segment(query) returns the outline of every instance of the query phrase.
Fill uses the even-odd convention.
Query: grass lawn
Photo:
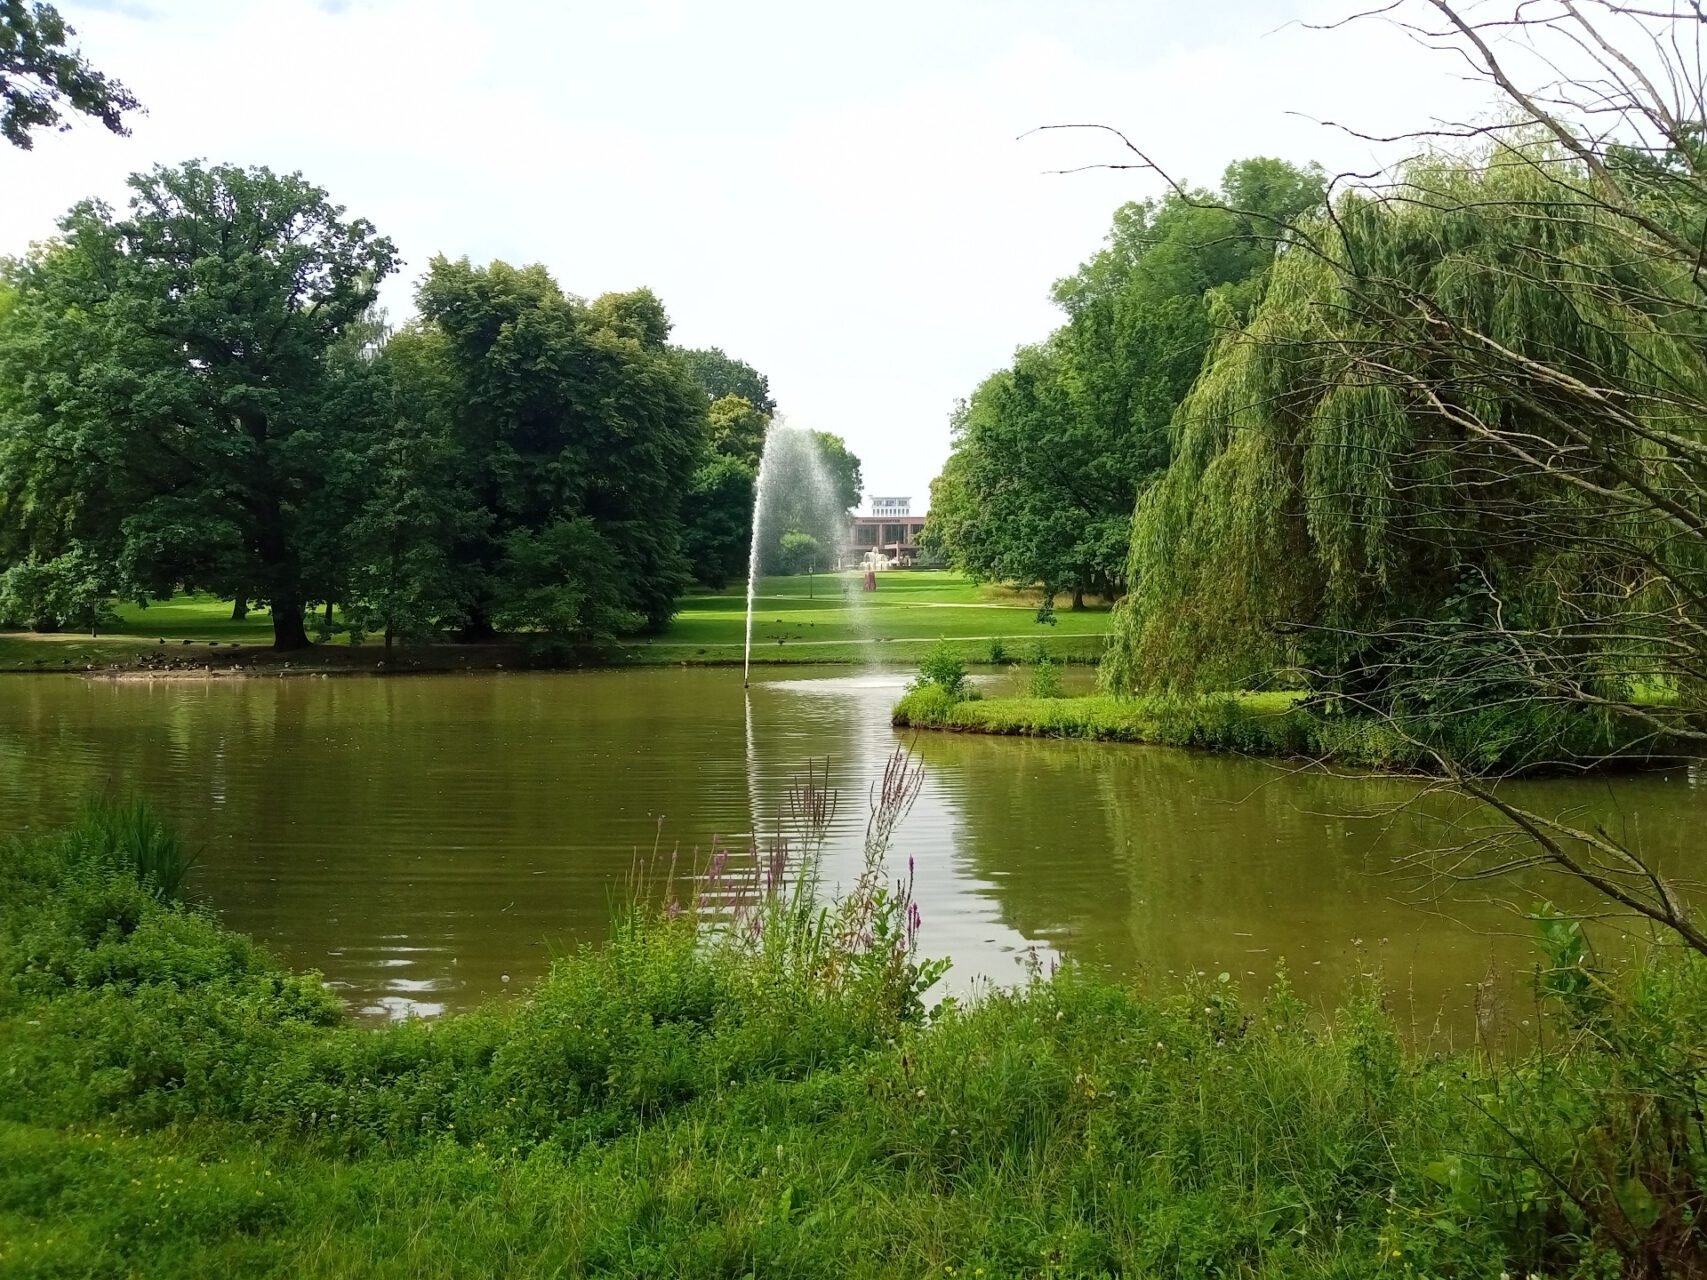
[[[92,637],[86,633],[0,632],[0,670],[73,670],[134,665],[144,660],[218,665],[254,658],[258,651],[269,650],[272,642],[272,617],[266,609],[253,609],[243,621],[231,618],[232,602],[204,593],[191,593],[143,606],[127,603],[116,604],[118,623]],[[364,665],[380,647],[376,642],[363,656]],[[327,648],[349,649],[341,643]]]
[[[1027,657],[1040,645],[1053,657],[1094,661],[1111,626],[1107,606],[1078,611],[1058,607],[1053,625],[1037,622],[1038,598],[995,586],[976,584],[955,573],[920,570],[878,574],[876,592],[865,593],[858,573],[761,579],[755,605],[754,660],[766,662],[849,662],[870,656],[870,646],[881,646],[880,657],[896,663],[915,661],[926,646],[942,638],[953,641],[967,659],[988,660],[997,641],[1009,657]],[[685,596],[672,624],[659,638],[623,647],[628,660],[660,662],[739,661],[744,644],[745,584],[722,591]]]
[[[753,643],[756,663],[857,662],[873,659],[909,666],[937,639],[952,640],[968,660],[989,661],[996,644],[1011,658],[1031,657],[1040,647],[1056,660],[1095,661],[1111,625],[1108,607],[1056,611],[1053,626],[1036,621],[1038,598],[938,571],[899,571],[880,574],[876,593],[863,592],[859,574],[765,578],[757,597]],[[84,634],[0,633],[0,670],[66,670],[156,664],[229,665],[260,661],[272,638],[271,614],[260,608],[241,621],[231,619],[231,603],[206,594],[187,594],[147,606],[119,605],[119,624],[95,637]],[[684,596],[676,617],[662,635],[607,645],[602,657],[613,664],[740,663],[745,643],[745,583],[724,590]],[[376,638],[352,647],[341,634],[334,642],[291,657],[298,666],[370,667],[383,648]],[[473,651],[466,646],[418,646],[398,651],[403,660],[429,666],[467,665]],[[492,645],[473,665],[516,656]]]

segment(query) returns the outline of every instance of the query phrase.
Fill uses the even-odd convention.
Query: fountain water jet
[[[767,430],[759,468],[755,483],[754,500],[751,524],[746,603],[743,687],[749,688],[754,608],[759,575],[761,547],[761,530],[760,513],[765,506],[769,478],[772,471],[772,442],[779,430],[773,427]]]
[[[848,539],[846,511],[812,432],[786,426],[779,418],[767,430],[755,487],[748,569],[743,672],[743,687],[749,687],[755,605],[766,548],[774,549],[788,519],[810,527],[810,532],[827,534],[830,544],[825,550],[833,563],[839,568]]]

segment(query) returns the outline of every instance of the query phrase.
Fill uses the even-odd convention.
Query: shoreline
[[[269,646],[173,640],[162,644],[131,637],[73,638],[0,633],[0,677],[67,675],[106,680],[171,680],[375,676],[599,670],[672,667],[742,668],[745,658],[740,647],[679,641],[579,647],[555,658],[530,652],[524,641],[399,647],[388,662],[378,646],[319,645],[280,653]],[[881,666],[910,669],[938,640],[934,637],[901,637],[866,640],[798,641],[754,647],[752,666]],[[1094,665],[1100,653],[1103,635],[1045,637],[1052,662],[1073,666]],[[959,638],[951,641],[969,663],[988,665],[992,640],[1035,640],[1030,636]]]
[[[1393,726],[1373,717],[1327,716],[1305,704],[1303,692],[1233,692],[1167,699],[1119,698],[1104,694],[1043,698],[1023,696],[950,700],[929,687],[910,690],[891,712],[894,727],[922,731],[1005,737],[1045,738],[1204,751],[1373,771],[1405,777],[1435,777],[1427,748]],[[1508,756],[1488,761],[1481,772],[1492,775],[1636,771],[1679,766],[1699,757],[1686,752],[1667,752],[1642,733],[1633,741],[1648,742],[1644,750],[1604,737],[1571,749],[1536,757],[1520,742]]]

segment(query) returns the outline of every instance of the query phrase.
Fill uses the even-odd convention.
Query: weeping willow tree
[[[1707,308],[1695,254],[1610,205],[1592,168],[1568,149],[1532,135],[1464,157],[1437,156],[1414,163],[1394,189],[1344,195],[1326,218],[1296,230],[1250,323],[1224,331],[1175,419],[1173,464],[1136,509],[1130,577],[1135,589],[1121,617],[1106,675],[1120,689],[1201,689],[1282,680],[1335,689],[1383,711],[1456,693],[1487,703],[1492,682],[1508,700],[1628,708],[1651,718],[1655,687],[1695,696],[1707,647]],[[1679,157],[1651,158],[1626,148],[1601,161],[1662,232],[1699,224],[1701,210],[1678,199]]]

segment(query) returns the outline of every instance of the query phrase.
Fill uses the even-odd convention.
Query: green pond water
[[[182,828],[199,857],[191,885],[233,927],[253,933],[293,965],[319,969],[361,1017],[429,1015],[524,989],[563,951],[601,936],[638,856],[679,848],[684,865],[720,839],[740,850],[773,824],[787,788],[809,760],[825,760],[841,799],[824,866],[828,881],[847,883],[858,864],[868,789],[899,740],[887,717],[907,677],[806,668],[763,672],[746,692],[736,671],[673,669],[432,677],[112,681],[47,676],[0,679],[0,828],[14,831],[57,824],[91,791],[141,792]],[[1535,958],[1524,925],[1486,889],[1442,891],[1413,865],[1419,852],[1476,836],[1478,819],[1405,781],[1344,778],[1291,766],[1155,748],[927,734],[910,739],[926,770],[924,788],[895,845],[896,866],[915,859],[925,951],[953,958],[949,989],[1016,980],[1063,957],[1144,976],[1199,969],[1260,989],[1282,960],[1306,997],[1330,1004],[1354,976],[1379,970],[1417,1034],[1462,1037],[1475,1025],[1476,987],[1492,976],[1514,1026],[1522,1019],[1522,977]],[[1528,783],[1518,790],[1529,803],[1605,824],[1687,875],[1696,863],[1707,806],[1701,775],[1685,771]],[[1540,891],[1570,903],[1559,884],[1497,885],[1508,904],[1528,908]]]

